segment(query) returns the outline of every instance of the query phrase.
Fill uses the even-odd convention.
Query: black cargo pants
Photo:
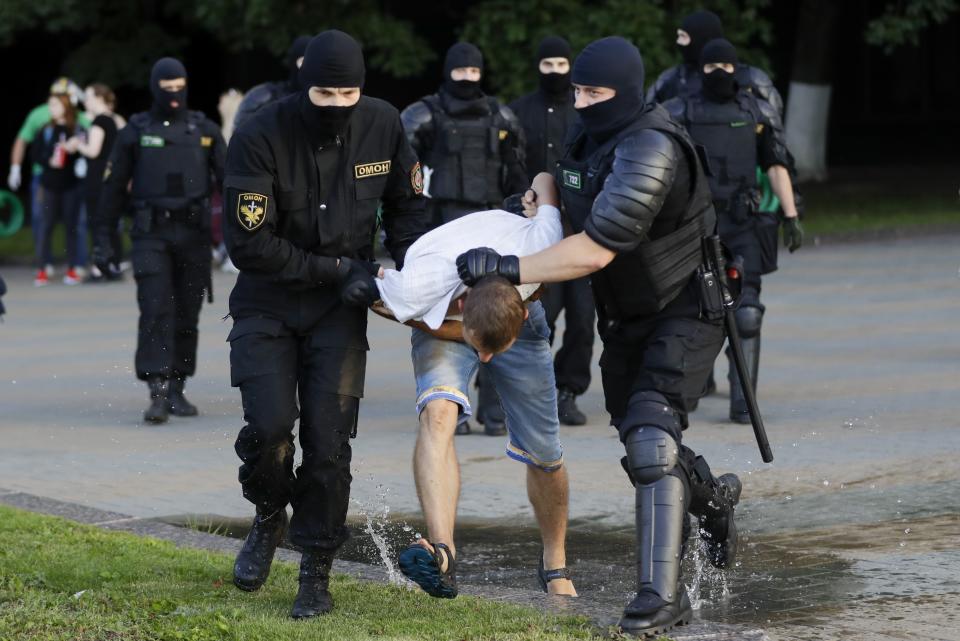
[[[137,377],[142,380],[154,377],[191,376],[195,373],[199,318],[204,296],[210,281],[211,257],[211,243],[208,229],[174,220],[164,220],[155,223],[149,233],[133,233],[131,258],[137,287],[137,297],[140,313],[135,366]]]
[[[336,550],[349,536],[345,526],[352,478],[350,437],[355,436],[366,362],[366,351],[330,346],[321,329],[312,334],[298,335],[279,320],[256,317],[236,320],[228,339],[231,344],[231,383],[240,388],[246,425],[241,429],[234,447],[242,463],[238,472],[244,497],[256,505],[261,513],[270,513],[292,504],[293,511],[288,540],[302,548]],[[298,418],[302,463],[294,472],[294,428]]]

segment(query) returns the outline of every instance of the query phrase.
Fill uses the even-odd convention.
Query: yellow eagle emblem
[[[238,220],[243,227],[249,231],[253,231],[263,224],[268,200],[267,196],[255,193],[241,193],[238,198],[237,215]]]

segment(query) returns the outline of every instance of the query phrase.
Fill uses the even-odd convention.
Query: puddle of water
[[[683,568],[684,581],[701,620],[785,630],[809,628],[827,632],[825,638],[838,638],[829,621],[854,620],[856,610],[880,599],[907,599],[960,593],[955,576],[960,572],[960,517],[953,503],[950,511],[937,513],[948,502],[934,501],[933,514],[900,497],[915,493],[912,488],[896,488],[873,493],[871,518],[849,523],[849,518],[862,516],[862,504],[848,511],[840,508],[851,504],[851,496],[842,492],[822,495],[818,504],[761,501],[745,503],[741,519],[741,546],[736,567],[724,572],[711,567],[698,539],[694,535]],[[609,529],[584,521],[571,521],[568,539],[568,563],[580,594],[588,597],[600,621],[615,617],[632,597],[635,588],[634,535],[632,528]],[[540,546],[537,528],[510,523],[462,521],[458,526],[458,576],[463,583],[538,590],[535,569]],[[358,515],[349,522],[353,536],[338,554],[343,559],[386,566],[392,582],[405,582],[394,566],[397,552],[426,530],[421,520],[391,513],[384,488],[372,505],[355,505]],[[760,512],[773,505],[782,513],[796,509],[810,512],[808,527],[771,529],[771,517]],[[239,537],[245,536],[249,522],[211,522],[223,533]],[[947,487],[926,488],[922,496],[929,498],[947,494]],[[802,514],[791,513],[786,523],[802,521]],[[195,517],[194,527],[204,521]]]

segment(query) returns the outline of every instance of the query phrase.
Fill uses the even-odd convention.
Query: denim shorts
[[[542,305],[538,301],[527,305],[529,316],[513,346],[505,352],[494,356],[488,365],[490,376],[504,409],[509,437],[506,453],[511,458],[546,471],[554,471],[562,466],[562,449],[559,437],[559,427],[553,358],[549,343],[549,331]],[[463,343],[438,339],[415,328],[412,335],[412,355],[417,387],[416,409],[419,415],[430,401],[437,399],[449,400],[460,405],[460,421],[465,421],[472,413],[468,392],[469,381],[479,366],[478,354],[469,346]]]

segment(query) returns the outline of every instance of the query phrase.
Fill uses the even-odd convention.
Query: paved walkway
[[[726,423],[725,363],[717,365],[721,395],[705,400],[693,419],[685,443],[707,456],[716,470],[739,472],[745,480],[743,519],[747,536],[764,537],[811,527],[826,528],[956,514],[955,493],[928,489],[958,486],[960,359],[958,276],[960,237],[952,236],[808,248],[795,255],[783,255],[781,270],[765,279],[766,322],[764,327],[760,398],[776,460],[771,466],[760,462],[750,428]],[[0,487],[142,517],[194,513],[246,516],[252,510],[240,495],[232,443],[241,422],[238,392],[229,387],[226,306],[232,277],[216,274],[217,301],[202,314],[199,375],[187,388],[203,415],[152,428],[139,424],[147,389],[131,374],[137,316],[133,284],[33,289],[28,269],[0,268],[11,290],[4,300],[9,312],[0,332]],[[371,356],[354,460],[356,512],[404,514],[418,511],[409,465],[416,424],[407,330],[372,316],[370,326]],[[574,533],[603,526],[626,531],[632,527],[632,492],[617,462],[622,451],[605,418],[598,378],[580,403],[592,420],[585,428],[564,428],[562,434],[571,477]],[[528,521],[533,517],[522,490],[523,467],[505,457],[501,439],[473,436],[457,439],[464,479],[461,513],[464,518]],[[956,518],[944,525],[947,536],[957,536]]]

